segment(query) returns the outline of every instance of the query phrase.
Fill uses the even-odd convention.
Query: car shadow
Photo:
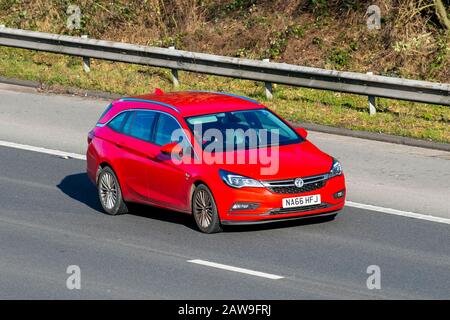
[[[194,230],[198,231],[194,221],[191,215],[184,213],[146,205],[134,203],[128,203],[129,214],[137,216],[142,217],[159,220],[166,222],[179,224]]]
[[[65,194],[71,198],[76,200],[99,212],[103,212],[101,205],[98,198],[97,190],[94,184],[91,182],[86,173],[79,173],[65,176],[57,186],[61,191]]]
[[[99,201],[96,187],[90,180],[86,173],[78,173],[64,177],[57,187],[65,194],[71,198],[84,204],[96,211],[105,214]],[[128,203],[129,214],[142,217],[183,225],[194,230],[198,230],[191,215],[178,212],[150,206],[133,203]],[[312,217],[312,218],[296,220],[277,222],[264,224],[246,225],[224,226],[222,231],[231,233],[240,232],[246,232],[270,230],[309,225],[328,222],[334,219],[327,217]]]
[[[295,220],[290,220],[275,222],[266,223],[262,224],[244,225],[224,226],[223,228],[225,232],[235,233],[236,232],[246,232],[263,231],[270,230],[283,229],[304,226],[319,224],[333,221],[335,217],[327,216],[322,217],[314,217]]]
[[[69,197],[86,205],[92,209],[103,214],[105,214],[98,198],[96,186],[91,182],[86,173],[79,173],[65,176],[56,187]],[[196,230],[194,222],[189,215],[156,207],[143,205],[134,203],[128,203],[129,214],[142,217],[154,219],[167,222],[180,224]]]

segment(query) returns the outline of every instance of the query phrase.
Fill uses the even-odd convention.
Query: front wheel
[[[98,193],[101,204],[105,212],[111,215],[115,215],[124,214],[128,212],[126,204],[123,198],[120,186],[117,178],[113,170],[108,167],[104,167],[101,171],[98,177]]]
[[[216,233],[222,231],[220,220],[215,202],[211,192],[205,185],[201,184],[194,190],[192,201],[192,213],[194,217],[196,223],[201,232],[208,233]]]

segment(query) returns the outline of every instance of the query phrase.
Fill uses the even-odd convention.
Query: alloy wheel
[[[118,195],[118,191],[115,179],[114,178],[111,173],[107,172],[105,172],[105,173],[101,175],[100,184],[99,182],[100,196],[101,200],[105,208],[110,209],[114,208],[116,204]]]
[[[208,228],[212,221],[213,217],[213,209],[212,200],[209,194],[204,190],[199,190],[196,194],[194,205],[194,213],[197,217],[197,220],[203,228]]]

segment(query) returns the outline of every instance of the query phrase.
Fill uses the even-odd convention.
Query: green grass
[[[318,90],[274,85],[274,99],[269,101],[265,97],[262,83],[184,72],[179,72],[181,85],[177,90],[203,90],[226,91],[244,95],[257,99],[291,121],[302,121],[338,127],[384,133],[441,142],[450,143],[450,107],[430,105],[383,99],[377,99],[377,114],[369,117],[367,97]],[[128,95],[141,94],[151,92],[157,87],[167,91],[173,91],[169,70],[165,69],[96,60],[91,60],[91,72],[87,74],[83,72],[80,58],[16,49],[0,47],[0,76],[40,81],[56,89],[63,87],[76,87],[82,89],[98,90]]]

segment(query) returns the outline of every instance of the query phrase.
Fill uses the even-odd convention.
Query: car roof
[[[148,94],[129,97],[129,101],[137,101],[146,100],[150,102],[154,102],[160,105],[166,105],[172,109],[177,111],[181,116],[185,117],[222,112],[243,110],[264,108],[264,106],[258,102],[249,98],[228,93],[201,91],[181,91],[166,93],[156,92],[152,94]],[[126,100],[127,98],[121,99]]]

